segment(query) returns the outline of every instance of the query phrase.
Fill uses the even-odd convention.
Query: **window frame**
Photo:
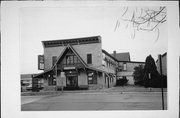
[[[95,74],[97,73],[93,72],[89,72],[87,75],[88,81],[88,85],[95,84],[97,84],[97,76]],[[92,80],[89,80],[89,78],[92,78]],[[92,73],[92,75],[88,75],[91,74]]]
[[[93,54],[89,53],[87,55],[87,64],[92,64],[92,55]]]
[[[52,56],[52,66],[54,66],[57,60],[57,56]]]

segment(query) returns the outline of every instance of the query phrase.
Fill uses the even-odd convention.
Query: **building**
[[[134,78],[133,72],[134,74],[134,68],[140,65],[142,65],[144,67],[145,66],[145,62],[141,62],[129,61],[119,61],[118,65],[117,80],[125,78],[128,80],[128,83],[126,84],[130,85],[134,85],[134,81],[135,83]]]
[[[116,71],[117,63],[115,58],[109,54],[109,55],[102,50],[101,37],[99,36],[95,36],[93,37],[89,37],[73,39],[60,40],[44,41],[42,42],[44,49],[44,55],[40,55],[39,58],[39,69],[43,69],[44,71],[43,73],[37,74],[33,76],[34,80],[34,87],[37,86],[38,82],[36,81],[42,81],[43,85],[42,85],[45,89],[46,90],[54,90],[58,88],[59,87],[64,86],[65,89],[101,89],[101,88],[114,86],[116,83]]]
[[[31,89],[32,87],[32,74],[21,74],[21,91],[26,91]]]
[[[130,53],[128,52],[120,53],[116,53],[116,51],[114,51],[113,54],[110,55],[114,56],[118,61],[117,76],[117,80],[125,78],[128,80],[128,83],[126,84],[130,85],[134,85],[134,77],[133,72],[134,74],[134,68],[140,65],[142,65],[144,68],[145,62],[143,62],[131,61],[130,57]]]
[[[121,63],[127,64],[128,70],[133,66],[139,65],[134,62],[130,62],[130,57],[129,53],[127,54],[122,54],[128,56],[122,58],[126,61],[118,60],[123,57],[110,54],[102,49],[102,44],[100,36],[91,36],[93,37],[88,37],[69,39],[60,40],[56,40],[42,41],[43,46],[44,50],[44,54],[38,56],[38,68],[45,71],[41,73],[33,75],[33,88],[36,88],[41,82],[41,86],[46,90],[56,90],[62,87],[62,85],[64,89],[97,89],[108,88],[116,85],[116,81],[118,77],[133,75],[131,74],[127,74],[129,71],[124,74],[120,73],[121,69],[118,71],[118,68],[121,68]],[[134,70],[129,70],[132,71]],[[129,82],[132,83],[134,82]]]
[[[167,53],[163,53],[165,54],[161,55],[161,59],[162,71],[162,75],[167,76]],[[158,59],[157,58],[156,63],[158,72],[160,73],[160,60]]]

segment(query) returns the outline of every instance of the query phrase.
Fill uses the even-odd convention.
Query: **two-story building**
[[[140,65],[144,66],[145,64],[145,62],[131,61],[130,57],[130,53],[128,52],[120,53],[116,53],[116,51],[114,51],[113,54],[110,54],[118,60],[118,67],[116,68],[117,70],[117,80],[125,78],[128,80],[128,83],[126,84],[130,85],[134,85],[134,77],[133,72],[134,74],[134,68]]]
[[[115,58],[103,50],[102,49],[101,37],[99,36],[95,36],[93,37],[88,37],[72,39],[58,40],[42,41],[42,42],[44,49],[44,53],[43,55],[39,55],[39,69],[45,70],[44,71],[44,72],[33,76],[34,80],[34,88],[38,83],[36,82],[40,81],[43,81],[43,86],[45,90],[54,90],[58,88],[59,87],[64,86],[65,89],[99,89],[101,88],[114,86],[116,83],[116,71],[117,63]]]
[[[134,68],[140,66],[138,65],[142,65],[144,67],[145,66],[145,62],[130,61],[119,61],[118,63],[117,76],[117,80],[120,79],[126,78],[128,81],[128,83],[126,84],[130,85],[134,85],[134,81],[135,83],[134,78],[133,72],[134,74]]]
[[[133,84],[133,75],[134,67],[140,64],[144,64],[144,62],[134,62],[130,61],[130,53],[118,53],[114,52],[114,54],[110,54],[106,51],[102,49],[102,44],[100,36],[93,36],[91,37],[87,37],[70,39],[56,40],[42,41],[43,46],[44,50],[44,54],[38,56],[38,68],[45,71],[39,74],[35,74],[33,77],[33,88],[37,87],[40,81],[42,87],[46,90],[55,90],[61,88],[62,86],[66,89],[97,89],[108,88],[116,85],[116,80],[126,76],[129,81],[129,84]]]

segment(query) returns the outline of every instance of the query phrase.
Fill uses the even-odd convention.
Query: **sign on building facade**
[[[65,72],[61,72],[61,75],[57,77],[57,78],[56,82],[58,83],[56,83],[58,87],[59,86],[63,86],[61,85],[65,86],[66,86],[66,85],[65,81],[64,81],[66,77],[65,76]]]
[[[44,70],[44,55],[38,55],[38,70]]]

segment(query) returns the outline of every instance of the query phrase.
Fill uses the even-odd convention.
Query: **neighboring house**
[[[167,53],[163,53],[165,54],[161,55],[161,59],[162,69],[162,75],[167,76]],[[160,73],[160,61],[158,58],[156,62],[158,72]]]
[[[128,80],[128,83],[126,84],[130,85],[134,85],[134,75],[133,77],[134,68],[140,65],[143,65],[144,67],[145,63],[146,62],[142,62],[132,61],[130,59],[130,54],[129,52],[121,53],[116,53],[116,51],[114,51],[113,54],[110,55],[113,55],[118,61],[117,76],[117,80],[125,78]]]
[[[117,59],[119,61],[131,61],[130,58],[130,53],[128,52],[120,53],[116,53],[116,51],[113,51],[113,54],[110,54]]]
[[[33,88],[39,87],[39,81],[42,87],[46,90],[55,90],[63,86],[65,90],[66,89],[97,89],[108,88],[116,85],[117,79],[126,76],[129,80],[129,84],[133,84],[133,79],[132,81],[133,75],[134,67],[144,63],[142,62],[130,62],[130,53],[117,53],[117,55],[113,54],[109,54],[109,53],[102,49],[102,44],[100,36],[94,36],[92,37],[87,37],[70,39],[42,41],[43,46],[44,50],[44,54],[38,56],[38,68],[45,71],[41,73],[33,75]],[[121,70],[121,64],[123,63],[125,69]]]
[[[32,74],[21,74],[21,91],[26,91],[31,89],[32,87]]]
[[[145,63],[146,62],[142,62],[128,61],[120,61],[118,65],[119,65],[118,68],[119,66],[117,74],[117,79],[121,79],[124,78],[128,79],[128,83],[126,84],[133,85],[134,85],[134,77],[133,72],[134,74],[134,68],[140,65],[143,65],[144,67]]]

